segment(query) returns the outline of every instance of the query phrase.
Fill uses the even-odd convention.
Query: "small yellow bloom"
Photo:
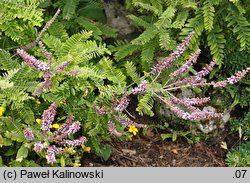
[[[89,152],[90,152],[91,148],[92,147],[86,146],[83,144],[81,146],[84,151]]]
[[[133,133],[133,135],[136,135],[138,131],[138,129],[133,125],[128,125],[129,129],[128,131],[131,133]]]
[[[42,103],[38,100],[36,100],[36,103],[39,105]]]
[[[55,128],[56,129],[60,128],[60,125],[56,123],[51,125],[50,124],[50,128]]]
[[[71,154],[73,154],[77,151],[74,150],[74,147],[65,147],[64,149],[63,147],[63,152]]]
[[[41,124],[41,119],[36,119],[36,122],[39,124]]]
[[[5,110],[5,108],[1,106],[0,107],[0,118],[2,116]]]
[[[92,147],[87,146],[89,147],[85,147],[85,149],[83,149],[87,152],[90,152],[91,148]]]

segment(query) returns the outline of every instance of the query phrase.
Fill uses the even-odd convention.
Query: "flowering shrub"
[[[161,81],[160,74],[165,70],[170,67],[173,62],[184,52],[188,45],[194,33],[191,33],[177,48],[177,49],[166,58],[162,61],[158,63],[153,67],[152,72],[148,73],[148,80],[143,79],[142,83],[132,90],[132,93],[135,94],[143,93],[143,95],[149,98],[152,97],[159,100],[163,103],[167,105],[172,112],[178,117],[187,120],[197,120],[195,121],[210,119],[215,118],[219,118],[223,115],[220,113],[212,112],[198,109],[198,106],[202,105],[208,102],[210,99],[209,97],[199,98],[180,98],[176,97],[174,91],[183,88],[201,86],[212,86],[215,88],[220,87],[224,87],[228,84],[233,84],[239,81],[243,77],[250,71],[250,67],[241,71],[239,71],[234,75],[230,77],[225,80],[216,82],[207,82],[205,78],[212,70],[215,65],[215,61],[212,61],[204,67],[198,72],[193,75],[186,77],[184,75],[194,63],[196,63],[198,57],[201,51],[198,49],[195,53],[190,55],[189,59],[180,68],[173,72],[169,75],[169,79],[164,84],[160,83]],[[145,112],[150,115],[151,113],[152,104],[147,106],[149,106]],[[145,107],[148,102],[144,102],[144,97],[140,101]],[[137,108],[140,112],[144,109]]]
[[[141,115],[154,115],[153,109],[154,101],[158,101],[167,106],[176,116],[185,120],[198,121],[222,117],[222,113],[203,110],[198,107],[209,102],[210,97],[181,98],[176,96],[176,91],[182,88],[211,86],[217,88],[236,83],[250,71],[249,67],[222,81],[214,82],[207,82],[206,77],[215,67],[215,59],[204,66],[201,70],[192,75],[186,74],[197,61],[201,50],[197,49],[178,70],[174,70],[173,65],[186,50],[194,36],[193,32],[185,38],[169,56],[157,63],[141,76],[136,72],[136,68],[132,62],[125,62],[125,67],[128,77],[123,73],[124,69],[118,68],[109,57],[111,53],[104,43],[95,40],[92,31],[83,31],[61,40],[52,33],[46,32],[59,14],[58,10],[53,18],[46,24],[32,43],[16,48],[13,57],[7,50],[1,49],[0,63],[4,72],[0,82],[0,99],[1,103],[0,112],[0,145],[4,148],[0,152],[8,151],[7,156],[13,157],[11,161],[5,160],[5,164],[12,166],[26,165],[31,166],[43,165],[60,166],[80,166],[80,159],[83,152],[92,152],[106,159],[111,155],[111,148],[103,142],[113,138],[130,139],[139,133],[140,128],[146,128],[147,124],[142,124],[127,110],[133,96],[138,97],[138,105],[136,111]],[[39,157],[37,162],[28,159]],[[11,148],[15,143],[17,148]],[[166,76],[166,71],[170,70]]]

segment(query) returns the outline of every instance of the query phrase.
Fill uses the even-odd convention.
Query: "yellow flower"
[[[75,152],[74,147],[66,147],[62,149],[64,150],[63,151],[66,153],[74,154]]]
[[[39,124],[41,124],[41,119],[36,119],[36,122]]]
[[[84,151],[89,152],[90,152],[91,148],[92,147],[86,146],[83,144],[81,146]]]
[[[60,128],[60,125],[56,123],[51,125],[50,124],[50,128],[55,128],[56,129]]]
[[[129,129],[128,131],[131,133],[133,133],[133,135],[136,135],[138,131],[138,129],[133,125],[128,125]]]
[[[36,103],[39,105],[42,103],[38,100],[36,100]]]
[[[2,116],[5,110],[5,108],[1,106],[0,109],[0,118]]]
[[[85,147],[85,149],[83,149],[87,152],[90,152],[91,148],[92,147],[87,146],[89,147]]]

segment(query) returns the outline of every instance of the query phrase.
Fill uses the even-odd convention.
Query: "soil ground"
[[[239,141],[236,135],[229,135],[228,131],[225,131],[214,137],[211,139],[206,141],[202,141],[196,144],[188,144],[184,139],[180,139],[175,142],[169,141],[162,141],[159,134],[155,133],[150,137],[135,136],[132,141],[125,141],[121,142],[115,141],[109,144],[112,146],[112,154],[108,161],[104,161],[103,159],[92,154],[87,154],[89,155],[83,157],[82,162],[82,166],[91,166],[98,167],[103,166],[126,167],[147,167],[151,166],[156,167],[222,167],[226,166],[225,161],[226,155],[228,151],[220,147],[220,142],[224,140],[227,144],[229,149],[233,147],[238,146]]]

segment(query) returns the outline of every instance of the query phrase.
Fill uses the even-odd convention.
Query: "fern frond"
[[[65,43],[63,43],[61,51],[61,56],[63,56],[71,53],[72,49],[76,47],[74,46],[79,43],[84,43],[92,34],[92,32],[90,31],[83,31],[80,33],[75,34],[68,39],[67,40]]]
[[[13,83],[8,81],[9,80],[5,80],[0,78],[0,91],[2,89],[3,90],[7,88],[13,87]]]
[[[4,50],[0,49],[0,63],[1,69],[8,70],[14,69],[18,67],[19,66],[19,62],[17,60],[13,60],[9,52],[8,52]]]
[[[116,38],[117,36],[117,31],[111,27],[108,26],[98,22],[95,24],[101,31],[102,33],[102,35],[109,37],[111,37]]]
[[[17,89],[14,85],[13,87],[9,88],[7,88],[2,92],[4,96],[5,94],[6,100],[6,102],[10,104],[12,109],[19,109],[23,107],[25,101],[32,99],[34,99],[33,97],[29,96],[29,94],[22,90]]]
[[[132,15],[128,15],[127,17],[132,20],[135,24],[144,28],[145,29],[149,28],[150,26],[151,28],[151,24],[144,20],[143,19],[143,18],[136,16]]]
[[[138,50],[138,45],[128,44],[126,45],[125,45],[121,47],[119,47],[119,49],[115,54],[115,58],[116,60],[120,60],[126,57],[127,56],[132,55],[134,51]]]
[[[5,137],[6,137],[15,141],[24,141],[25,139],[23,133],[23,127],[21,126],[21,122],[19,118],[18,112],[19,111],[13,110],[11,110],[12,117],[10,118],[6,118],[2,119],[7,128],[5,132]]]
[[[33,110],[28,106],[24,106],[22,109],[22,111],[20,111],[20,115],[23,122],[24,120],[26,124],[34,124],[35,120],[35,116]]]
[[[42,9],[38,8],[39,4],[39,0],[26,1],[22,1],[18,0],[16,1],[0,1],[1,12],[0,15],[0,35],[1,35],[3,31],[5,35],[9,37],[14,41],[19,43],[20,44],[27,44],[30,40],[36,30],[34,26],[41,26],[41,25],[43,21],[42,14],[43,16]]]
[[[223,31],[221,29],[217,28],[214,29],[208,33],[207,40],[208,40],[208,44],[210,48],[211,53],[216,60],[217,62],[217,64],[221,65],[222,61],[224,57],[224,52],[223,50],[225,46],[226,41],[224,37],[224,34],[220,33]]]
[[[70,56],[71,54],[73,58],[73,60],[77,63],[82,63],[87,61],[93,58],[95,58],[104,54],[105,53],[106,53],[110,54],[109,50],[106,48],[106,44],[99,43],[99,46],[96,41],[92,41],[88,40],[90,41],[86,41],[83,43],[79,43],[75,45],[74,46],[71,50]]]
[[[158,29],[165,28],[167,28],[172,22],[172,20],[175,15],[176,9],[174,7],[170,6],[161,14],[162,15],[158,18],[160,19],[154,24]]]
[[[230,10],[228,16],[227,15],[226,20],[228,23],[227,27],[234,27],[233,29],[233,33],[237,35],[237,40],[241,41],[240,42],[241,49],[239,50],[245,50],[250,48],[250,24],[244,16],[235,11],[231,9]]]
[[[188,23],[186,23],[184,28],[182,30],[180,35],[181,35],[180,39],[182,39],[182,40],[193,31],[195,32],[195,33],[191,41],[190,42],[190,47],[192,47],[192,49],[198,49],[199,47],[200,41],[199,43],[199,38],[201,35],[204,29],[204,23],[202,13],[201,11],[197,11],[195,17],[188,20]]]
[[[180,29],[184,27],[182,26],[184,26],[186,21],[188,17],[188,11],[182,11],[178,12],[176,19],[173,23],[171,27]]]
[[[184,8],[189,8],[196,9],[197,8],[197,4],[196,0],[181,0],[181,3]]]
[[[204,3],[203,12],[204,18],[204,22],[205,28],[207,31],[211,31],[213,28],[214,18],[215,14],[215,10],[213,5],[210,0],[206,0]]]
[[[171,40],[169,32],[166,30],[161,30],[159,33],[159,41],[160,47],[164,50],[170,50],[173,48],[169,45],[171,45]]]
[[[154,114],[152,110],[151,109],[153,108],[153,104],[154,102],[150,94],[149,93],[145,94],[141,99],[139,99],[138,107],[137,105],[136,111],[141,115],[146,114],[152,117]]]
[[[0,76],[0,89],[4,89],[9,88],[14,86],[14,83],[10,81],[13,76],[18,72],[18,69],[13,69],[15,70],[8,70],[7,73],[3,73],[2,75],[4,76]]]
[[[22,28],[20,27],[19,26],[17,22],[18,21],[11,21],[13,22],[8,23],[10,22],[4,22],[1,26],[1,28],[4,32],[6,36],[10,37],[13,41],[17,42],[23,39],[24,34],[21,32]]]
[[[116,47],[120,47],[124,46],[128,44],[129,44],[127,40],[125,39],[123,40],[116,40],[114,44]],[[118,48],[118,49],[119,49],[120,48]]]
[[[141,56],[142,64],[141,62],[142,68],[146,71],[150,71],[151,69],[151,68],[153,61],[154,57],[154,53],[156,49],[156,44],[154,44],[151,40],[149,43],[145,44],[142,48]]]
[[[126,78],[125,76],[120,69],[114,67],[112,61],[108,59],[105,57],[101,59],[99,63],[102,68],[103,72],[103,73],[107,78],[108,79],[116,84],[118,84],[122,86],[124,86],[126,82],[125,83]]]
[[[133,82],[135,82],[137,84],[141,83],[140,82],[140,76],[137,74],[135,65],[131,62],[126,62],[125,65],[126,71],[129,77],[130,76],[132,78]]]
[[[239,1],[235,2],[234,3],[234,4],[237,8],[240,14],[245,14],[246,12],[245,8],[241,5]]]
[[[54,36],[59,39],[63,42],[67,40],[69,37],[65,29],[64,25],[60,22],[54,22],[49,28],[48,30],[49,34]]]
[[[10,81],[14,83],[14,87],[19,90],[30,92],[33,92],[35,89],[38,83],[36,80],[39,78],[39,72],[32,69],[23,64],[22,64],[18,71],[15,74],[10,80]]]
[[[105,79],[105,75],[102,73],[95,67],[94,66],[90,67],[89,66],[87,67],[82,67],[79,69],[81,73],[77,76],[84,79],[89,78],[91,79],[96,78],[101,79]]]
[[[133,44],[136,45],[142,45],[148,42],[152,39],[157,35],[158,31],[156,27],[153,26],[149,28],[144,31],[140,36],[130,42]]]
[[[140,8],[142,10],[150,11],[151,12],[155,15],[160,15],[162,11],[162,10],[159,9],[154,6],[152,6],[148,4],[141,2],[134,2],[134,4],[133,2],[134,6]]]
[[[79,3],[80,0],[73,0],[67,1],[69,0],[64,0],[65,4],[63,8],[63,19],[70,20],[72,17],[73,19],[74,13],[75,15],[76,8]]]
[[[115,96],[115,94],[119,94],[120,93],[121,95],[124,91],[124,87],[120,85],[105,85],[107,86],[101,85],[97,85],[100,93],[100,97],[102,98],[113,99]]]
[[[163,9],[164,0],[150,0],[150,2],[154,8],[155,6],[156,10],[157,8],[159,12],[162,13]]]
[[[84,17],[79,17],[75,19],[75,23],[76,22],[80,25],[85,29],[92,32],[93,36],[97,39],[101,40],[102,39],[98,36],[102,35],[102,31],[90,20]]]
[[[52,35],[50,35],[46,33],[45,33],[42,39],[42,42],[52,51],[56,53],[60,53],[62,45],[62,43],[60,39]]]
[[[14,13],[17,18],[22,19],[25,21],[29,20],[32,25],[35,26],[41,26],[42,21],[43,23],[42,15],[43,15],[42,11],[43,11],[42,9],[38,9],[40,2],[36,0],[31,0],[33,1],[23,1],[15,2],[18,4],[15,4],[15,11]],[[12,5],[11,10],[13,7]],[[24,7],[26,8],[23,8]]]

